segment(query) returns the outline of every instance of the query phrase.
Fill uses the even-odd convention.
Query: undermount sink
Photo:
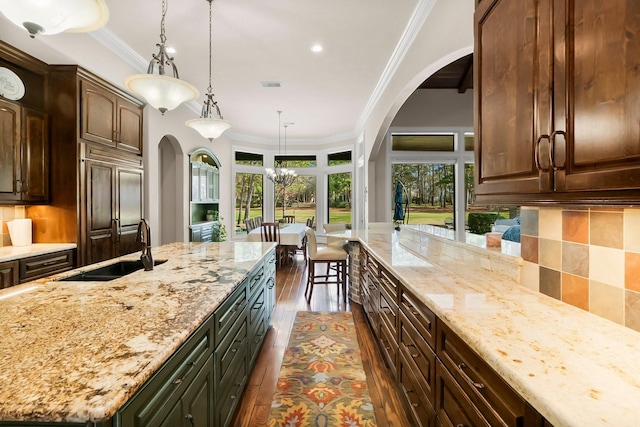
[[[137,260],[133,261],[119,261],[119,262],[92,270],[83,272],[60,280],[58,281],[110,281],[127,275],[144,268],[144,266],[141,260]],[[159,265],[165,263],[167,260],[156,260],[153,265]]]

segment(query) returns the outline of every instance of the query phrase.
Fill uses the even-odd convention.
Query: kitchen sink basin
[[[144,266],[141,260],[137,260],[133,261],[119,261],[119,262],[92,270],[83,272],[60,280],[61,281],[110,281],[127,275],[144,268]],[[159,265],[167,261],[165,260],[156,260],[153,265]]]

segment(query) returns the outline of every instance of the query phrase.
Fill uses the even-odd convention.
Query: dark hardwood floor
[[[397,387],[386,366],[376,346],[364,313],[359,304],[342,303],[342,298],[338,299],[336,286],[316,285],[310,305],[306,301],[304,295],[306,280],[306,265],[302,257],[298,255],[293,262],[282,266],[276,273],[276,293],[277,301],[272,317],[270,327],[231,425],[235,427],[248,426],[267,426],[268,422],[270,407],[279,373],[284,352],[288,342],[296,311],[352,311],[356,326],[360,350],[378,426],[383,427],[410,426]]]

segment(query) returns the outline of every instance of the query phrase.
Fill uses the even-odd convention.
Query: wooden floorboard
[[[276,271],[276,305],[272,315],[270,326],[231,425],[235,427],[258,427],[267,425],[271,402],[273,398],[282,361],[295,317],[296,311],[352,311],[364,368],[376,416],[378,427],[404,427],[413,425],[407,419],[398,389],[376,345],[365,315],[359,304],[344,303],[338,294],[336,285],[321,285],[314,288],[311,304],[307,304],[304,294],[306,283],[306,265],[301,256],[297,256],[294,261],[284,265]]]

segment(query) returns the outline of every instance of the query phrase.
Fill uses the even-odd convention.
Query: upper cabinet
[[[137,154],[142,154],[142,127],[143,107],[139,104],[130,101],[108,89],[81,78],[80,85],[82,103],[81,108],[81,122],[80,137],[85,140],[103,144]]]
[[[478,3],[475,16],[475,91],[476,191],[478,203],[524,204],[553,203],[635,203],[640,201],[640,110],[640,36],[640,3],[623,0],[610,0],[604,8],[600,2],[569,2],[557,0],[483,0]]]
[[[49,136],[47,106],[46,107],[47,93],[46,84],[48,73],[46,65],[7,45],[0,42],[0,94],[4,93],[7,97],[0,95],[0,204],[12,204],[47,203],[49,198]],[[23,86],[22,91],[15,89]]]

